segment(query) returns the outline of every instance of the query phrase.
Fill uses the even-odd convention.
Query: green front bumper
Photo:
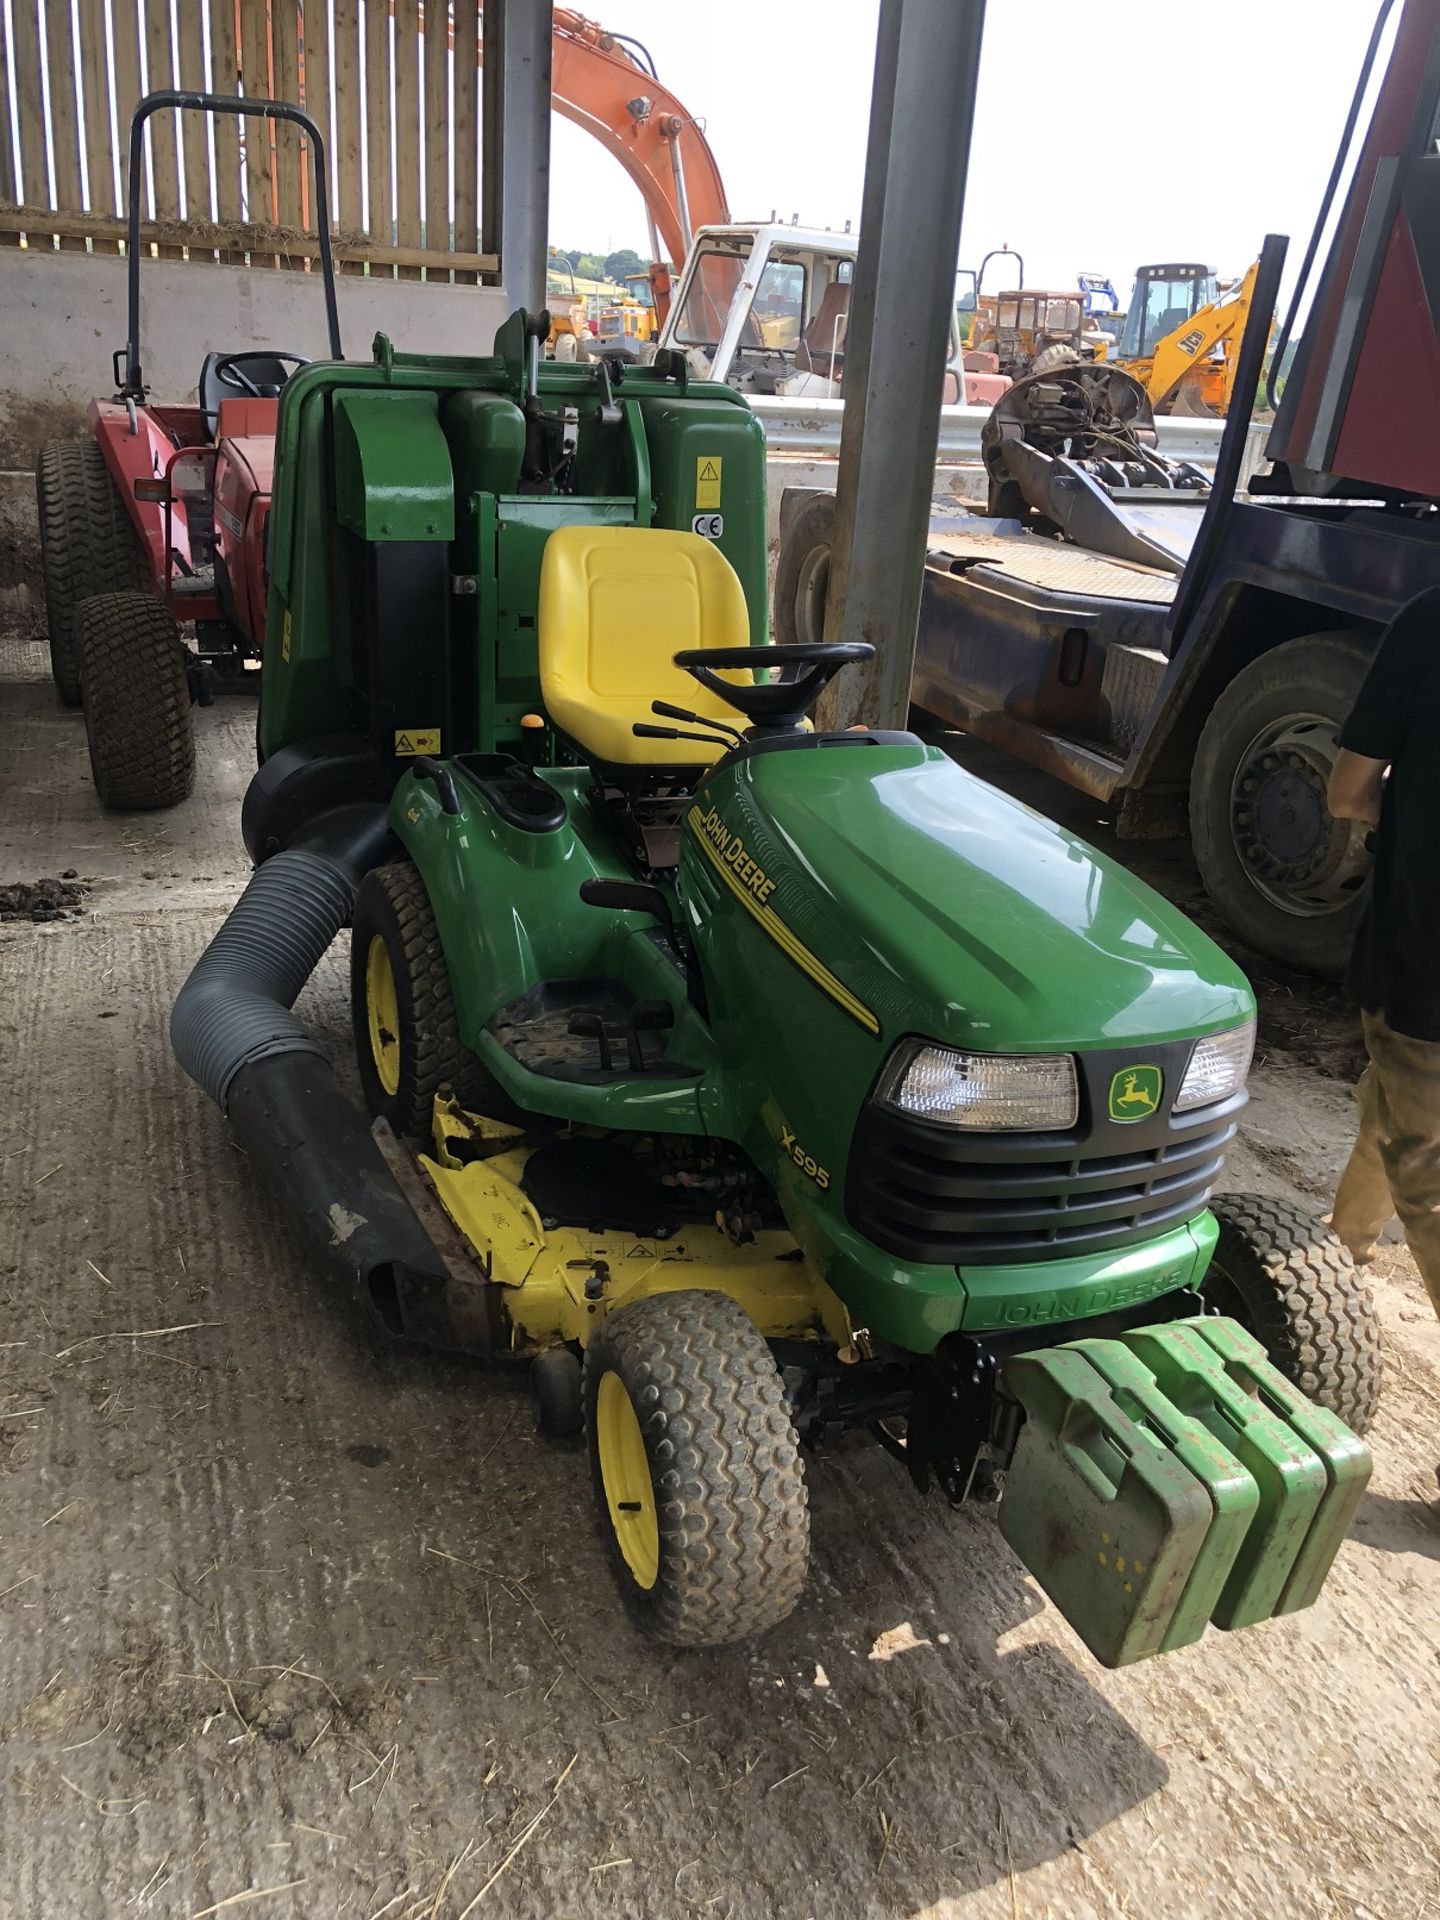
[[[961,1267],[956,1270],[965,1298],[958,1326],[967,1332],[1049,1326],[1118,1311],[1200,1282],[1209,1263],[1218,1235],[1217,1223],[1209,1211],[1157,1238],[1115,1252],[1011,1265]]]
[[[809,1258],[844,1303],[854,1325],[911,1353],[929,1354],[946,1335],[1064,1326],[1139,1305],[1201,1282],[1218,1238],[1217,1223],[1208,1210],[1152,1239],[1108,1253],[993,1265],[916,1264],[890,1256],[853,1228],[810,1183],[795,1176],[782,1191],[787,1220]]]

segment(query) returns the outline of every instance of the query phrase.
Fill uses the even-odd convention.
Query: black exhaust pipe
[[[326,811],[260,867],[179,992],[171,1017],[169,1039],[180,1066],[219,1104],[268,1190],[282,1195],[330,1266],[385,1330],[471,1351],[486,1351],[490,1343],[475,1313],[457,1311],[457,1283],[388,1165],[363,1115],[338,1087],[323,1046],[291,1008],[336,935],[349,924],[361,878],[386,852],[389,835],[384,806],[365,801]]]

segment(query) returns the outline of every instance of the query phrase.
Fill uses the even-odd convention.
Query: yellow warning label
[[[701,511],[711,511],[719,509],[722,503],[722,457],[697,457],[696,470],[695,507]]]
[[[288,608],[285,613],[282,630],[282,643],[281,647],[282,661],[289,663],[291,652],[291,615]]]
[[[394,753],[398,756],[434,755],[440,753],[441,733],[439,728],[425,729],[412,728],[405,730],[396,730],[394,737]]]

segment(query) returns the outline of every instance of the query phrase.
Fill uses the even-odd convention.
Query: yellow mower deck
[[[435,1152],[418,1158],[448,1216],[475,1252],[490,1281],[505,1289],[503,1306],[516,1349],[543,1348],[562,1341],[585,1345],[607,1313],[652,1295],[699,1290],[725,1293],[740,1305],[767,1339],[830,1339],[842,1347],[851,1340],[844,1310],[784,1230],[762,1231],[738,1247],[723,1229],[704,1223],[688,1224],[668,1240],[616,1231],[546,1226],[520,1186],[526,1155],[520,1130],[468,1112],[455,1101],[440,1099],[435,1106]],[[466,1160],[465,1153],[483,1145],[487,1158]]]

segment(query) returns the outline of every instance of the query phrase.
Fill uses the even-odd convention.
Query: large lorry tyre
[[[584,1363],[584,1401],[588,1452],[602,1530],[626,1605],[638,1624],[661,1640],[685,1647],[718,1646],[764,1631],[786,1618],[800,1599],[808,1573],[809,1513],[798,1445],[775,1363],[759,1330],[735,1300],[718,1292],[690,1291],[651,1296],[608,1315],[589,1340]]]
[[[1342,630],[1297,637],[1263,654],[1235,676],[1218,698],[1200,736],[1191,774],[1189,810],[1193,846],[1204,885],[1220,916],[1248,944],[1283,963],[1334,976],[1343,971],[1361,913],[1371,864],[1368,832],[1356,823],[1333,821],[1326,806],[1326,786],[1338,752],[1336,735],[1353,704],[1374,653],[1373,643],[1364,633]]]
[[[825,612],[834,529],[835,495],[829,492],[817,494],[803,504],[790,524],[779,553],[774,586],[772,631],[775,644],[811,644],[823,641]]]
[[[1225,1194],[1211,1202],[1220,1230],[1216,1251],[1201,1287],[1208,1304],[1239,1322],[1260,1341],[1277,1370],[1316,1403],[1336,1414],[1360,1435],[1368,1430],[1380,1398],[1382,1355],[1379,1322],[1370,1292],[1345,1248],[1330,1230],[1304,1211],[1267,1196]]]
[[[75,615],[81,603],[92,595],[140,585],[146,576],[140,543],[98,445],[91,439],[51,441],[40,450],[36,468],[36,490],[51,669],[57,692],[66,706],[81,704],[80,672],[75,635]]]
[[[174,806],[192,793],[195,775],[195,747],[185,648],[175,621],[162,601],[144,591],[94,593],[77,606],[74,630],[91,768],[98,798],[105,807],[117,810],[149,810]]]
[[[484,1071],[460,1039],[449,975],[434,913],[419,869],[406,860],[371,869],[360,886],[352,918],[351,967],[352,1020],[359,1076],[370,1115],[384,1118],[399,1136],[424,1143],[432,1137],[434,1098],[445,1086],[466,1099]]]

